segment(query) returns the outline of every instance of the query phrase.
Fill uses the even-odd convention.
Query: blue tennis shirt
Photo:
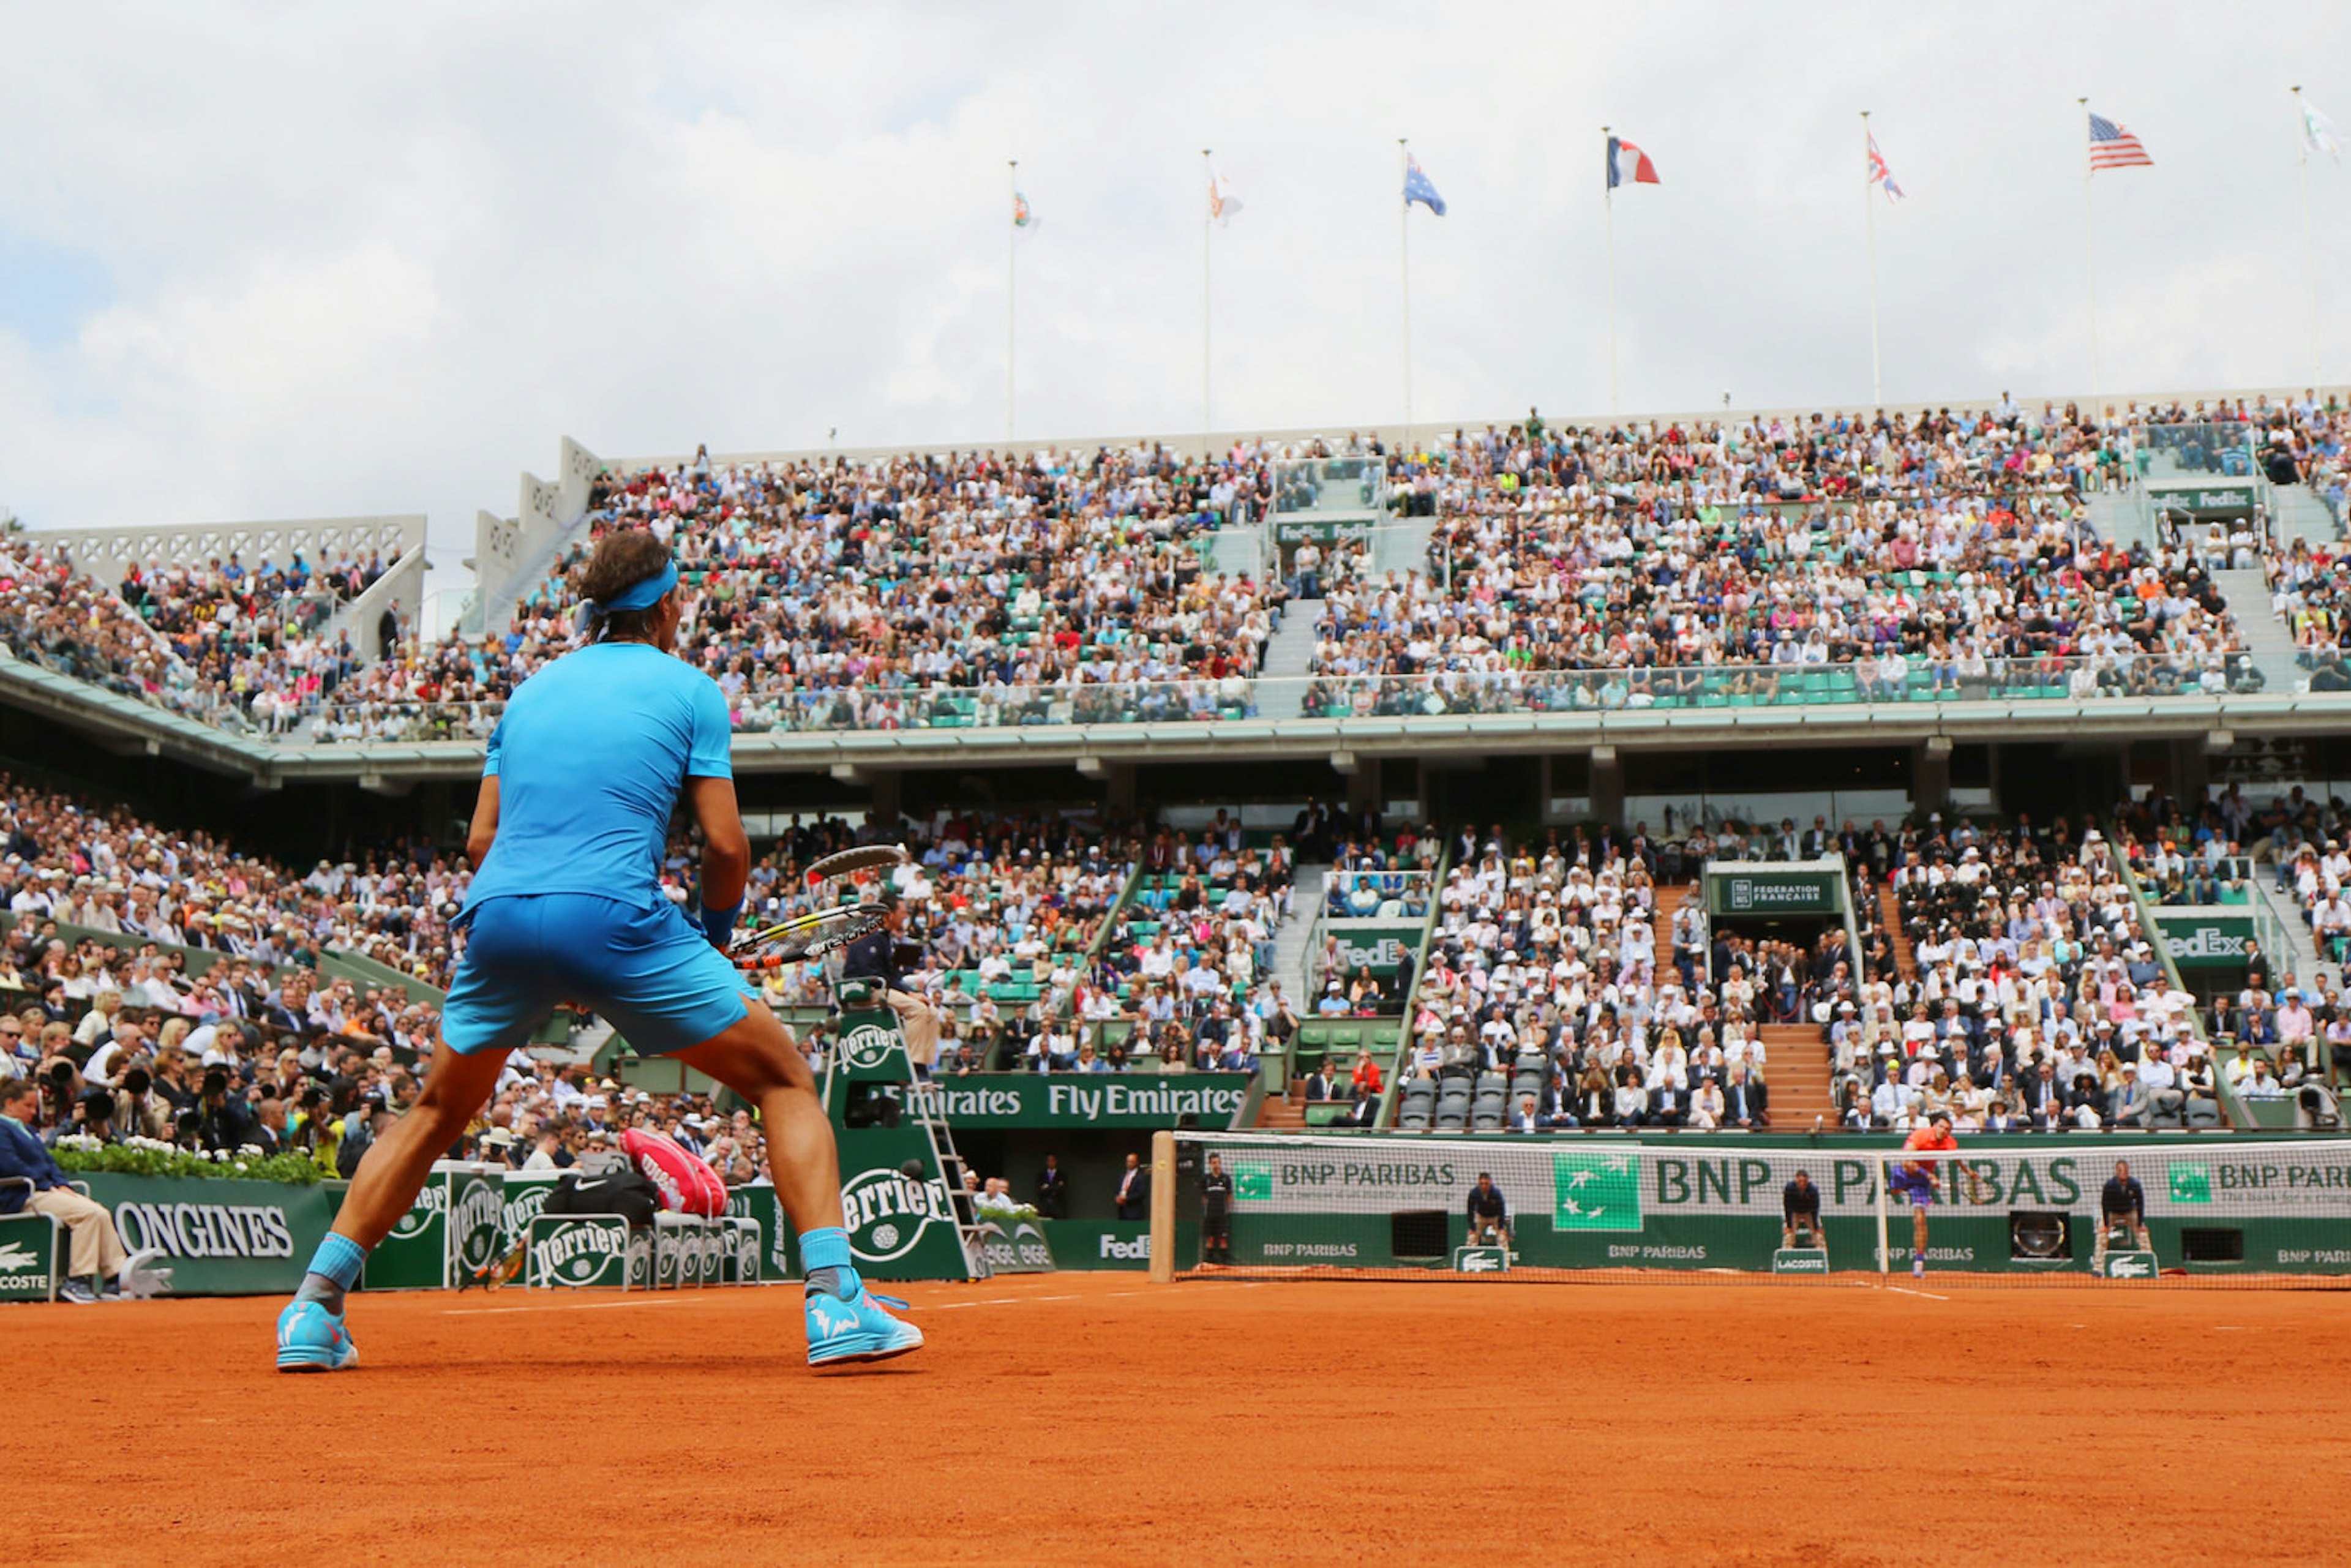
[[[593,894],[643,909],[660,900],[659,872],[667,829],[683,782],[688,777],[731,778],[731,728],[726,697],[715,680],[648,643],[591,644],[554,660],[517,688],[488,745],[484,775],[499,779],[499,815],[492,847],[471,885],[466,909],[496,897],[563,893]]]

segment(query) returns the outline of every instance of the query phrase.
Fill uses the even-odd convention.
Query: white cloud
[[[2098,177],[2101,352],[2110,390],[2302,382],[2310,364],[2288,84],[2351,114],[2351,13],[2321,4],[2272,6],[2256,30],[2186,5],[2105,14],[2014,5],[1959,8],[1431,6],[581,5],[414,5],[372,14],[277,7],[14,7],[0,82],[12,129],[0,152],[0,224],[107,269],[115,295],[50,347],[0,330],[0,498],[39,525],[429,510],[444,559],[463,552],[476,507],[511,510],[517,470],[547,468],[564,433],[608,454],[846,444],[996,442],[1002,433],[1006,159],[1047,223],[1019,243],[1022,436],[1191,431],[1198,423],[1202,146],[1247,195],[1247,212],[1215,235],[1217,423],[1232,427],[1398,423],[1397,135],[1408,134],[1452,214],[1412,218],[1416,407],[1427,422],[1606,408],[1599,125],[1612,122],[1657,160],[1665,184],[1620,193],[1615,214],[1625,408],[1862,402],[1868,390],[1860,108],[1912,198],[1878,213],[1887,395],[1903,400],[2086,390],[2079,92],[2144,137],[2158,167]],[[2351,242],[2351,172],[2312,169],[2328,301],[2317,350],[2351,363],[2339,256]]]

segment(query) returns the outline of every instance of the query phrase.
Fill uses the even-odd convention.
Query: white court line
[[[1891,1291],[1939,1301],[1948,1301],[1950,1298],[1932,1292],[1889,1285],[1883,1288]]]
[[[649,1300],[584,1303],[542,1302],[525,1306],[444,1309],[442,1315],[484,1315],[552,1311],[580,1311],[686,1304],[704,1299],[697,1296],[667,1296]]]
[[[442,1315],[486,1315],[552,1311],[582,1311],[687,1304],[702,1301],[737,1299],[726,1294],[665,1295],[643,1300],[578,1303],[551,1301],[519,1306],[444,1309]],[[916,1305],[913,1310],[920,1313],[990,1305],[1039,1303],[1079,1300],[1103,1300],[1160,1294],[1162,1288],[1106,1292],[1090,1296],[1082,1293],[1066,1293],[1032,1297],[1008,1297]],[[1264,1281],[1229,1281],[1225,1288],[1256,1288]]]

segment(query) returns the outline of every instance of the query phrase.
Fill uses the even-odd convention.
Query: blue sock
[[[862,1289],[862,1281],[852,1263],[847,1234],[839,1228],[820,1228],[804,1232],[799,1237],[803,1263],[805,1292],[811,1293],[820,1291],[844,1301],[854,1300]]]
[[[344,1310],[346,1291],[357,1282],[368,1251],[348,1237],[331,1231],[320,1241],[295,1298],[298,1301],[317,1301],[329,1312],[338,1315]]]

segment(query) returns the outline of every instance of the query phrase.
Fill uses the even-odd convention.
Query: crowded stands
[[[2262,559],[2318,691],[2351,687],[2339,646],[2338,550],[2299,543],[2281,549],[2250,528],[2125,549],[2089,528],[2086,497],[2196,455],[2178,448],[2179,428],[2241,429],[2246,447],[2221,455],[2277,482],[2303,482],[2340,517],[2346,474],[2342,409],[2265,401],[2126,410],[2102,423],[2072,407],[1964,409],[1573,428],[1529,420],[1395,452],[1357,436],[1343,450],[1384,464],[1395,509],[1432,520],[1426,570],[1374,574],[1361,546],[1337,545],[1310,571],[1257,577],[1207,570],[1203,545],[1213,531],[1270,514],[1276,459],[1332,448],[1242,442],[1210,462],[1155,444],[1075,453],[912,455],[722,465],[707,458],[602,476],[581,543],[493,636],[402,642],[374,664],[319,636],[319,609],[371,581],[382,563],[164,565],[135,571],[118,592],[15,540],[0,629],[16,654],[116,691],[279,734],[340,741],[486,737],[513,685],[575,642],[580,620],[566,573],[602,530],[646,525],[671,539],[688,584],[684,651],[726,685],[737,727],[748,731],[1233,718],[1255,714],[1265,648],[1295,596],[1320,599],[1310,715],[2249,692],[2262,682],[2209,572]]]
[[[1272,966],[1276,933],[1297,914],[1290,900],[1296,868],[1290,845],[1279,834],[1265,845],[1250,845],[1236,818],[1220,810],[1213,821],[1192,834],[1158,827],[1142,845],[1135,895],[1118,912],[1080,998],[1074,1032],[1061,1048],[1113,1067],[1147,1065],[1161,1071],[1253,1071],[1269,1040],[1288,1041],[1300,1017]]]
[[[1681,889],[1661,907],[1651,853],[1614,836],[1551,833],[1542,844],[1507,845],[1499,832],[1467,835],[1467,852],[1455,852],[1438,896],[1438,920],[1414,1002],[1396,1123],[1406,1129],[1758,1128],[1769,1124],[1761,1021],[1808,1001],[1845,975],[1840,953],[1792,954],[1729,938],[1711,944],[1698,892]],[[1793,978],[1784,996],[1776,980],[1782,973]]]
[[[2124,852],[2095,827],[2075,834],[2063,818],[2045,830],[2022,821],[2006,830],[1981,830],[1964,821],[1946,832],[1939,820],[1902,831],[1891,876],[1901,940],[1873,947],[1880,956],[1907,948],[1912,964],[1875,961],[1855,1003],[1840,1003],[1828,1030],[1840,1113],[1847,1126],[1907,1127],[1945,1110],[1960,1130],[2061,1130],[2220,1124],[2214,1060],[2198,1028],[2195,997],[2171,985],[2123,880]]]
[[[0,635],[16,656],[107,689],[208,720],[283,737],[340,686],[361,664],[347,631],[326,636],[337,607],[354,600],[389,570],[380,555],[311,564],[298,552],[282,567],[266,559],[251,567],[233,553],[225,560],[133,565],[112,590],[21,536],[0,545]]]

